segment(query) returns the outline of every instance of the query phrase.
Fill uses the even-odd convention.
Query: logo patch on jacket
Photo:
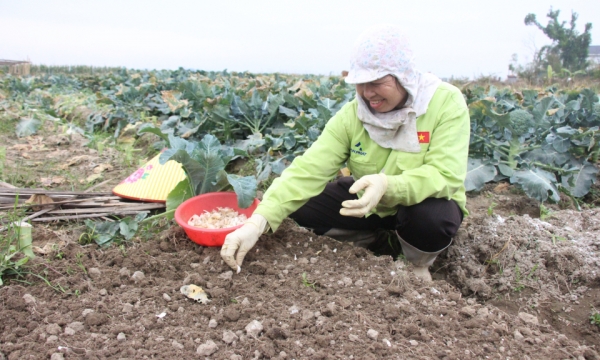
[[[430,132],[417,132],[419,143],[429,143],[430,141]]]
[[[353,146],[355,147],[351,149],[351,152],[360,155],[365,156],[366,154],[366,152],[364,152],[361,146],[361,142],[359,142]]]

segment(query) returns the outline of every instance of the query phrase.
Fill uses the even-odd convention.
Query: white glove
[[[224,262],[239,273],[245,256],[248,252],[256,243],[261,234],[263,234],[267,228],[268,224],[266,219],[262,215],[254,214],[244,223],[244,225],[226,236],[221,251],[221,256]]]
[[[340,214],[344,216],[362,217],[365,215],[377,205],[387,190],[388,183],[386,175],[382,173],[377,174],[363,176],[352,185],[349,190],[349,193],[354,194],[364,189],[364,194],[358,200],[348,200],[341,203],[343,207],[340,211]]]

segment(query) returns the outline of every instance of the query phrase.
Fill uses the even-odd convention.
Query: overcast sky
[[[533,12],[544,26],[547,22],[546,15],[550,7],[561,10],[561,20],[570,22],[571,11],[578,13],[577,30],[582,33],[586,22],[592,22],[592,44],[600,45],[600,0],[506,0],[500,1],[478,0],[380,0],[363,1],[345,0],[210,0],[171,0],[167,1],[145,0],[0,0],[0,58],[13,60],[30,59],[34,64],[67,65],[120,66],[138,69],[175,69],[179,67],[206,70],[324,74],[337,74],[348,68],[350,51],[355,40],[364,29],[378,23],[393,23],[403,27],[411,39],[418,67],[442,77],[476,77],[482,75],[506,76],[512,54],[518,54],[519,62],[524,63],[532,60],[534,51],[550,41],[535,26],[524,26],[524,17]]]

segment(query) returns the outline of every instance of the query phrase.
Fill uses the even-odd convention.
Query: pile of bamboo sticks
[[[89,218],[99,218],[109,221],[113,221],[112,216],[122,217],[127,216],[134,216],[141,212],[149,213],[150,211],[165,208],[165,203],[131,201],[114,195],[110,192],[64,191],[55,191],[40,189],[17,188],[6,183],[0,183],[0,212],[21,208],[25,209],[30,214],[21,221],[44,222],[67,220],[79,220]]]

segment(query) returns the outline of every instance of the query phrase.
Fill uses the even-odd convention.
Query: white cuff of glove
[[[259,234],[263,234],[267,232],[268,231],[270,227],[266,219],[266,218],[259,214],[253,214],[248,220],[243,223],[246,224],[250,224],[254,225],[258,228],[259,232]]]

